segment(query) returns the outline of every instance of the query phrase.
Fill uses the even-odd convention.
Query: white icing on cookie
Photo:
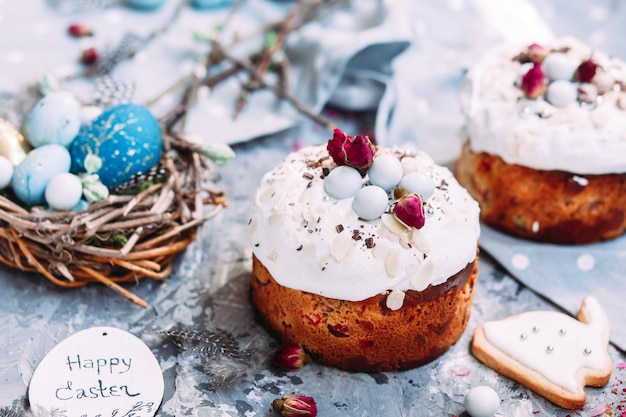
[[[359,219],[353,208],[353,198],[333,199],[324,190],[324,169],[333,169],[334,165],[324,145],[305,147],[292,154],[264,176],[252,202],[249,237],[253,252],[279,284],[295,289],[342,300],[360,301],[393,289],[390,304],[394,308],[399,307],[402,291],[411,290],[422,291],[429,285],[439,285],[474,261],[480,229],[478,220],[479,208],[475,200],[461,187],[448,169],[435,164],[424,152],[402,158],[403,173],[422,172],[431,177],[436,187],[431,197],[426,200],[426,223],[422,229],[408,228],[386,212],[381,218],[369,221]],[[391,152],[381,148],[380,153]]]
[[[499,321],[494,321],[483,324],[485,336],[490,343],[505,354],[516,360],[526,367],[538,372],[549,380],[569,391],[576,392],[580,381],[576,377],[577,371],[582,368],[601,369],[605,367],[609,330],[608,318],[596,299],[592,297],[585,297],[581,310],[586,322],[579,321],[565,314],[551,311],[542,311],[528,312]]]
[[[499,156],[508,163],[517,164],[541,170],[561,170],[581,174],[626,173],[626,93],[615,87],[606,92],[597,104],[587,106],[573,103],[565,107],[557,107],[542,98],[535,100],[525,98],[523,92],[516,84],[527,65],[513,60],[527,45],[515,45],[505,44],[488,51],[481,58],[478,63],[469,69],[461,96],[466,119],[465,129],[473,152],[485,152]],[[574,39],[566,38],[545,47],[568,47],[567,55],[577,62],[591,58],[614,79],[621,82],[626,81],[626,63],[600,51],[593,50]]]

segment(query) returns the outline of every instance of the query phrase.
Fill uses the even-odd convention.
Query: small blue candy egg
[[[324,184],[325,191],[332,197],[336,199],[344,199],[352,196],[362,187],[362,178],[359,172],[354,168],[346,166],[337,166],[325,177]]]
[[[80,178],[73,174],[66,172],[61,172],[52,177],[48,183],[45,190],[45,200],[52,209],[61,211],[64,210],[69,210],[76,206],[80,202],[82,194],[82,184]]]
[[[371,184],[376,185],[382,188],[386,191],[389,191],[396,187],[400,181],[403,175],[401,162],[398,158],[390,154],[384,154],[375,158],[371,166],[368,171],[368,176]]]
[[[418,194],[425,200],[431,197],[434,192],[435,184],[433,180],[430,176],[423,172],[412,172],[402,177],[399,185],[407,188],[408,192]]]
[[[464,403],[466,410],[471,417],[493,417],[499,408],[500,404],[500,399],[497,393],[491,387],[485,386],[477,386],[470,389],[465,396]]]
[[[136,9],[145,10],[154,10],[160,8],[165,2],[165,0],[126,0],[126,4]]]
[[[71,172],[77,174],[85,171],[84,163],[86,155],[93,154],[101,159],[102,167],[96,172],[105,186],[112,188],[127,182],[135,175],[139,173],[145,173],[158,164],[162,149],[162,143],[161,130],[158,122],[148,109],[142,106],[133,104],[123,104],[108,109],[89,124],[83,127],[70,147],[72,162]]]
[[[10,184],[14,169],[12,164],[9,159],[1,155],[0,156],[0,189],[4,189]]]
[[[58,144],[67,148],[77,135],[81,126],[80,103],[71,93],[64,91],[55,91],[40,99],[29,113],[24,121],[23,132],[25,137],[35,148],[47,144]]]
[[[548,55],[542,62],[541,66],[545,76],[550,80],[572,80],[575,72],[580,62],[565,54],[556,52]]]
[[[353,201],[353,209],[360,218],[366,220],[374,220],[380,218],[387,208],[388,206],[388,196],[386,191],[378,186],[372,185],[361,188],[355,195]]]
[[[50,144],[41,146],[32,150],[20,164],[15,168],[12,178],[12,189],[19,200],[28,205],[43,204],[45,200],[44,195],[46,187],[51,179],[58,173],[69,171],[71,163],[69,152],[65,147],[57,144]]]
[[[577,101],[578,93],[577,87],[574,83],[564,80],[557,80],[549,84],[546,91],[546,98],[548,102],[557,107],[566,107]]]

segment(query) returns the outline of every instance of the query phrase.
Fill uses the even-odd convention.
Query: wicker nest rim
[[[146,307],[147,303],[118,284],[128,282],[135,282],[145,277],[163,279],[170,275],[175,256],[182,251],[195,239],[199,227],[217,214],[227,204],[223,191],[212,189],[213,164],[200,150],[198,146],[177,135],[165,134],[160,162],[165,174],[162,181],[151,185],[136,194],[122,195],[112,194],[105,200],[90,204],[85,210],[79,212],[46,210],[42,207],[24,208],[5,195],[0,195],[0,262],[23,271],[39,273],[58,286],[68,288],[80,287],[93,282],[103,283],[136,304]]]

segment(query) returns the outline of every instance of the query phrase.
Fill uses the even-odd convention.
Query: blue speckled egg
[[[136,9],[145,10],[154,10],[160,8],[165,2],[165,0],[126,0],[126,4]]]
[[[57,144],[50,144],[41,146],[32,150],[20,164],[15,168],[12,178],[12,187],[15,194],[18,199],[27,205],[34,205],[43,204],[45,200],[44,195],[46,187],[49,182],[56,174],[69,171],[71,163],[70,154],[66,148]]]
[[[228,6],[232,4],[234,0],[192,0],[191,3],[193,8],[200,9],[211,9]]]
[[[81,125],[81,106],[79,102],[71,93],[64,91],[55,91],[40,99],[26,117],[23,128],[23,133],[26,138],[35,148],[46,144],[59,144],[67,148],[77,135]]]
[[[148,109],[142,106],[133,104],[123,104],[108,109],[87,126],[83,127],[70,147],[70,152],[72,160],[72,173],[85,172],[84,162],[87,155],[93,154],[102,160],[102,167],[96,172],[105,186],[112,188],[128,182],[136,174],[146,172],[158,164],[162,149],[161,129],[158,122]]]

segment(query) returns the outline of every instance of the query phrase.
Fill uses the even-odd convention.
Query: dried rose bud
[[[87,26],[83,24],[73,24],[69,26],[68,31],[69,34],[74,37],[82,37],[93,36],[93,33],[91,29]]]
[[[317,409],[315,401],[312,397],[303,396],[292,394],[285,394],[281,399],[276,399],[272,402],[272,406],[275,411],[279,412],[282,416],[287,417],[301,416],[310,417],[315,417],[317,414]]]
[[[272,361],[273,365],[279,368],[294,370],[299,370],[307,363],[311,361],[311,359],[301,346],[297,345],[282,345],[277,351]]]
[[[527,47],[527,52],[530,62],[542,62],[545,57],[550,54],[550,50],[536,43],[533,43]]]
[[[535,62],[533,66],[522,78],[520,87],[526,96],[527,97],[533,99],[537,98],[544,94],[547,85],[545,77],[539,62]]]
[[[521,63],[536,62],[542,62],[551,52],[550,50],[536,43],[531,44],[515,57],[513,59]]]
[[[339,129],[335,129],[333,133],[333,138],[328,141],[327,149],[334,162],[338,165],[346,165],[357,169],[363,175],[365,174],[373,162],[375,151],[375,147],[368,137],[359,135],[354,137],[347,135]]]
[[[580,82],[586,83],[590,83],[593,79],[596,73],[598,66],[596,63],[589,59],[582,62],[578,67],[575,72],[575,79]]]
[[[419,229],[423,227],[425,223],[425,217],[422,197],[417,194],[406,194],[399,198],[396,202],[393,207],[394,216],[405,225]]]
[[[95,63],[98,59],[99,55],[96,49],[92,47],[85,49],[82,53],[80,61],[84,64],[87,65],[91,65]]]

